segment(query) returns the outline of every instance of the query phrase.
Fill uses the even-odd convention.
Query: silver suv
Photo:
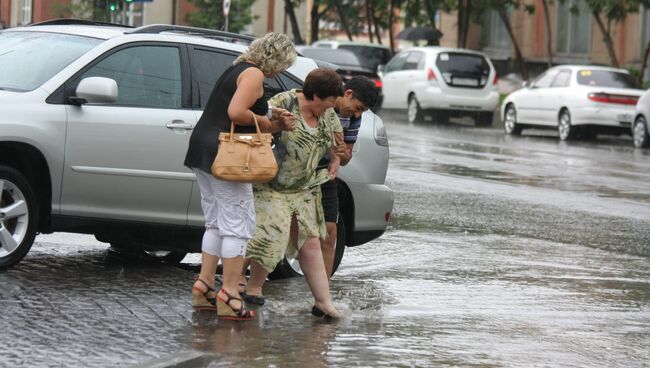
[[[220,75],[246,47],[249,37],[211,30],[165,25],[154,25],[132,28],[73,20],[56,20],[0,32],[0,215],[0,269],[13,266],[26,256],[37,233],[70,232],[91,234],[115,248],[147,253],[169,261],[180,261],[186,253],[200,251],[203,222],[199,193],[193,174],[182,165],[190,133],[200,116],[214,84]],[[340,173],[341,219],[337,250],[337,266],[343,255],[344,247],[362,244],[378,237],[385,231],[393,203],[393,192],[384,185],[388,159],[388,142],[382,120],[368,111],[364,116],[359,138],[354,148],[355,158]],[[266,79],[266,89],[271,94],[301,86],[306,74],[317,66],[312,59],[299,58],[295,65],[276,79]],[[295,275],[299,270],[289,256],[276,271],[275,276]]]

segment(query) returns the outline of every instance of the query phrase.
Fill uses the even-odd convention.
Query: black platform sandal
[[[213,288],[200,278],[197,278],[194,283],[192,289],[192,305],[195,310],[200,311],[217,311],[216,300],[216,292],[214,288]],[[207,289],[205,292],[194,285],[197,281],[202,283]]]
[[[219,319],[234,320],[249,320],[253,319],[254,315],[254,311],[246,310],[243,305],[244,303],[242,299],[233,296],[229,294],[223,287],[220,291],[224,293],[227,297],[226,301],[217,293],[217,310]],[[234,309],[229,303],[233,300],[237,300],[241,302],[242,306],[238,309]]]

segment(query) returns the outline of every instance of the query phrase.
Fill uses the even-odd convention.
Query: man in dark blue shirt
[[[379,93],[373,81],[365,77],[354,77],[345,83],[345,91],[343,96],[337,98],[335,109],[339,117],[344,133],[345,150],[341,154],[341,166],[346,165],[352,158],[352,150],[357,138],[361,123],[361,117],[362,113],[375,105],[379,97]],[[321,247],[328,277],[332,275],[336,246],[338,217],[339,213],[338,185],[336,179],[321,185],[323,207],[328,235],[326,240],[321,240]],[[330,165],[330,157],[326,155],[319,163],[319,167],[326,167]]]

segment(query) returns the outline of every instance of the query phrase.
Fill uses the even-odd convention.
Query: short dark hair
[[[352,90],[353,96],[364,104],[366,108],[374,108],[379,98],[379,93],[378,89],[375,84],[372,80],[366,77],[362,76],[356,76],[347,81],[344,88],[346,90]]]
[[[324,68],[320,68],[311,71],[307,76],[303,85],[302,91],[305,97],[309,100],[313,100],[314,96],[324,99],[330,97],[342,97],[344,92],[342,79],[339,74],[332,69]]]

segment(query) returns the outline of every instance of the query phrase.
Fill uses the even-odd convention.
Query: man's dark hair
[[[347,90],[352,90],[353,96],[364,104],[366,108],[373,108],[376,104],[379,98],[379,93],[378,89],[375,84],[372,80],[366,77],[362,76],[356,76],[346,82],[344,89]]]
[[[339,97],[343,96],[343,85],[342,78],[332,69],[324,68],[320,68],[312,71],[308,74],[303,85],[302,91],[305,97],[309,100],[313,100],[314,96],[324,99],[330,97]]]

